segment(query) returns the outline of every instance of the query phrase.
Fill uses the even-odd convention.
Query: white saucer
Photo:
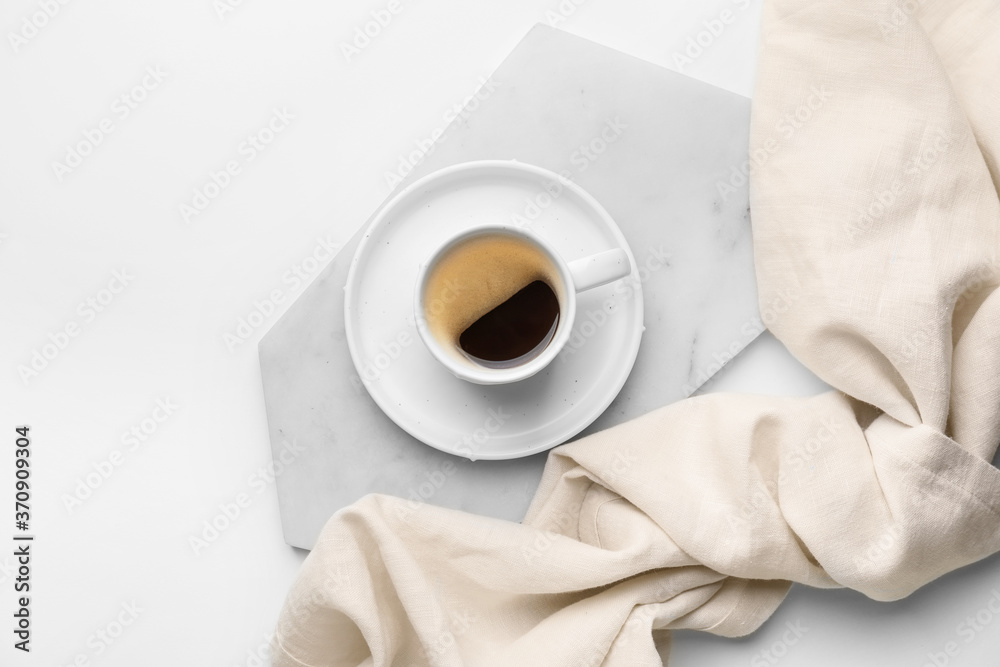
[[[440,170],[401,190],[375,217],[356,250],[345,286],[345,322],[347,341],[356,370],[373,399],[396,424],[421,441],[443,451],[472,459],[510,459],[538,453],[568,440],[592,423],[611,403],[629,376],[638,351],[643,328],[643,301],[636,263],[625,238],[605,210],[579,186],[547,170],[515,161],[481,161],[460,164]],[[619,246],[627,251],[634,270],[629,277],[578,295],[578,311],[570,341],[548,367],[526,381],[496,386],[475,385],[454,377],[430,355],[417,333],[413,309],[413,295],[419,267],[443,241],[465,228],[488,223],[524,224],[552,243],[567,261]]]

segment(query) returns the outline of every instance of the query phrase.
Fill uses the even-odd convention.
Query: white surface
[[[608,215],[588,194],[563,178],[564,193],[536,218],[527,232],[543,240],[554,259],[562,256],[561,281],[565,286],[573,283],[565,261],[588,257],[612,248],[625,248],[632,271],[629,284],[608,284],[578,295],[561,290],[560,301],[572,299],[573,307],[565,306],[552,342],[542,355],[521,367],[499,372],[520,382],[478,387],[470,393],[468,383],[441,361],[458,353],[432,354],[415,316],[413,295],[421,281],[420,263],[465,231],[508,224],[512,215],[523,209],[524,201],[560,178],[550,171],[509,161],[487,161],[444,170],[414,184],[386,206],[366,232],[352,262],[345,293],[346,333],[354,364],[370,395],[393,421],[416,438],[440,450],[475,460],[496,460],[529,456],[560,444],[589,426],[612,402],[630,374],[643,331],[643,306],[638,268],[625,237]],[[585,354],[567,355],[565,363],[553,363],[573,329],[576,309],[607,309],[609,321],[590,340]],[[457,361],[452,364],[468,378],[490,379],[494,374]],[[418,342],[404,352],[398,342],[394,360],[383,351],[403,334]],[[499,410],[502,417],[483,419]]]
[[[282,543],[275,493],[265,470],[269,455],[255,343],[330,256],[329,245],[345,242],[390,190],[385,178],[412,149],[444,126],[444,114],[467,97],[535,22],[552,19],[559,27],[670,68],[700,31],[709,44],[683,71],[746,96],[752,92],[759,3],[634,1],[460,3],[455,0],[402,1],[402,11],[348,64],[338,45],[388,3],[242,2],[220,19],[212,0],[143,4],[116,1],[66,4],[14,54],[8,38],[0,51],[0,86],[5,93],[0,173],[0,338],[3,342],[0,443],[11,444],[15,424],[31,424],[33,440],[33,653],[15,656],[10,634],[0,652],[2,665],[69,665],[81,654],[92,665],[249,665],[268,632],[302,555]],[[995,664],[1000,650],[1000,617],[987,610],[993,590],[1000,590],[1000,559],[995,558],[943,579],[902,603],[878,605],[848,592],[793,590],[791,597],[759,634],[739,642],[682,633],[675,641],[673,665],[920,665],[954,641],[960,652],[947,664],[979,667]],[[759,339],[706,389],[811,394],[822,389],[773,339]],[[242,493],[249,502],[229,529],[197,556],[187,541]],[[114,130],[60,183],[51,165],[104,120]],[[37,377],[24,384],[16,369],[72,322],[80,330]],[[220,195],[186,225],[178,209],[231,161],[238,169]],[[117,449],[122,464],[71,514],[61,499]],[[134,447],[122,435],[150,418],[160,398],[179,406]],[[109,647],[96,637],[134,599],[143,612]],[[15,0],[0,10],[5,35],[40,10],[37,1]],[[809,630],[777,663],[761,653],[780,647],[786,622],[800,622]],[[9,619],[14,600],[8,555],[0,555],[0,615]],[[12,499],[12,455],[0,456],[0,499]],[[274,140],[259,150],[244,142],[270,125]],[[123,268],[132,277],[121,293],[102,292]],[[0,524],[0,554],[10,554],[10,517]],[[991,620],[976,631],[966,618],[978,614]],[[86,299],[103,299],[100,313]],[[718,28],[723,9],[732,20]]]

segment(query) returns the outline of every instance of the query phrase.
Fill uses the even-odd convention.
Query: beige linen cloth
[[[689,399],[553,451],[536,497],[522,525],[382,496],[368,496],[332,517],[293,585],[276,628],[272,657],[277,666],[373,665],[626,666],[662,664],[653,643],[678,627],[737,637],[757,629],[780,603],[792,581],[816,587],[850,587],[878,600],[900,599],[937,576],[1000,551],[1000,473],[991,463],[1000,441],[1000,295],[997,264],[1000,245],[1000,6],[995,0],[851,1],[769,0],[764,9],[761,53],[752,124],[752,214],[761,308],[788,350],[837,391],[806,399],[717,394]]]

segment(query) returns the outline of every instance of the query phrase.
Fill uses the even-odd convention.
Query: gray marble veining
[[[565,174],[595,196],[622,228],[640,266],[649,261],[643,282],[646,329],[635,367],[617,399],[583,435],[615,425],[690,394],[763,330],[757,311],[747,188],[738,171],[747,159],[750,100],[547,26],[536,26],[492,75],[489,95],[470,103],[476,108],[454,120],[432,150],[403,180],[403,185],[447,165],[478,159],[515,159]],[[343,285],[361,230],[260,341],[259,352],[272,450],[276,462],[290,441],[301,451],[276,479],[285,540],[292,545],[309,549],[330,514],[370,492],[387,493],[510,520],[521,519],[538,484],[546,454],[506,461],[472,461],[442,453],[412,438],[384,415],[357,381],[345,340],[343,314]]]

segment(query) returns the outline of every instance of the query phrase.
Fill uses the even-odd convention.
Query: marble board
[[[397,188],[443,167],[470,160],[514,159],[564,174],[590,192],[611,214],[628,240],[638,263],[654,258],[642,280],[645,331],[634,370],[614,402],[581,436],[610,427],[691,394],[764,329],[758,314],[746,180],[738,172],[747,160],[750,100],[556,29],[539,24],[527,34],[440,138]],[[335,511],[374,491],[514,521],[522,519],[539,481],[547,454],[502,461],[474,461],[446,454],[421,443],[396,426],[369,397],[351,361],[344,334],[343,291],[348,268],[366,223],[258,344],[272,454],[277,466],[281,457],[294,450],[294,461],[283,465],[276,481],[285,542],[310,549],[325,522]]]

